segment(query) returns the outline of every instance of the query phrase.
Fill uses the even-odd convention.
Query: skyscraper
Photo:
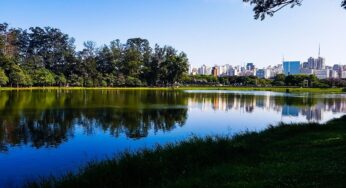
[[[246,70],[254,70],[255,68],[255,67],[254,63],[247,63],[246,68]]]
[[[321,57],[317,57],[319,58],[315,59],[316,63],[316,69],[321,70],[325,68],[325,59]]]
[[[284,61],[283,64],[284,74],[287,75],[295,75],[300,73],[300,61]]]
[[[219,67],[218,66],[214,66],[212,69],[212,74],[215,78],[216,77],[219,75]]]

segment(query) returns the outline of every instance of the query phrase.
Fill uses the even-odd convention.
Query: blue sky
[[[321,43],[321,53],[326,59],[328,65],[339,63],[346,64],[346,11],[340,7],[341,0],[316,0],[304,1],[302,6],[291,9],[284,9],[273,17],[262,21],[254,20],[251,6],[242,4],[242,0],[29,0],[0,0],[0,22],[7,22],[12,27],[27,28],[31,26],[50,26],[59,28],[64,32],[75,38],[77,47],[81,49],[83,41],[93,40],[99,45],[106,44],[113,39],[121,39],[124,43],[128,38],[137,37],[147,38],[153,46],[156,42],[161,45],[167,44],[187,53],[191,64],[195,66],[205,64],[209,65],[224,64],[238,65],[247,62],[253,62],[260,67],[281,63],[283,56],[288,60],[305,60],[310,56],[317,56],[319,43]]]

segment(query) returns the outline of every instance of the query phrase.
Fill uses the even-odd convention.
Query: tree
[[[59,29],[55,28],[47,27],[43,28],[37,27],[31,27],[28,36],[29,43],[27,53],[28,57],[39,56],[43,60],[37,66],[46,68],[56,73],[63,71],[63,69],[68,62],[66,60],[73,54],[74,48],[73,44],[75,39],[71,38],[66,34],[62,33]]]
[[[60,74],[56,75],[55,76],[55,81],[57,85],[61,87],[61,86],[65,86],[67,84],[67,80],[65,76],[66,75]]]
[[[160,73],[160,66],[164,60],[165,56],[165,49],[156,44],[155,46],[154,53],[153,53],[150,61],[146,62],[144,68],[143,73],[142,77],[143,76],[148,84],[149,85],[157,85]]]
[[[97,57],[96,58],[96,68],[99,72],[106,73],[110,73],[115,72],[116,68],[116,62],[113,56],[113,54],[109,47],[105,45],[105,46],[101,48],[101,49],[98,53]]]
[[[142,86],[142,84],[141,80],[137,79],[139,78],[130,77],[131,76],[127,77],[125,82],[126,86],[135,87]]]
[[[160,84],[173,84],[180,81],[188,69],[188,60],[185,53],[179,53],[174,48],[166,46],[162,48],[156,44],[153,52],[148,40],[140,38],[136,38],[128,39],[126,44],[122,44],[118,39],[113,41],[109,44],[98,48],[95,42],[89,41],[85,42],[83,50],[77,52],[74,45],[74,39],[70,37],[56,28],[46,27],[32,27],[27,30],[9,28],[7,23],[0,24],[0,67],[4,69],[5,74],[9,79],[8,83],[12,85],[21,86],[29,86],[33,84],[39,86],[55,85],[62,86],[68,84],[75,86],[123,86],[127,85],[134,86],[149,85],[154,86]]]
[[[6,23],[0,23],[0,55],[3,54],[4,54],[6,42],[6,37],[8,26],[8,24]]]
[[[23,70],[17,65],[15,64],[11,64],[9,70],[9,81],[12,87],[12,85],[15,85],[16,87],[23,86],[31,86],[32,84],[32,80],[30,76]]]
[[[4,86],[8,84],[9,80],[9,79],[6,75],[3,69],[1,67],[0,70],[0,86]]]
[[[296,6],[300,6],[303,1],[304,0],[243,0],[243,2],[248,3],[251,5],[255,5],[254,6],[253,10],[255,14],[254,17],[255,19],[259,19],[264,20],[266,16],[267,15],[272,16],[277,12],[283,8],[288,6],[292,8]],[[346,9],[346,0],[343,0],[340,6]]]
[[[125,47],[124,58],[120,66],[120,69],[122,73],[126,76],[128,76],[138,78],[142,75],[144,66],[146,64],[150,61],[151,51],[148,40],[139,38],[134,38],[127,40]]]
[[[32,76],[33,84],[39,86],[50,86],[54,84],[55,84],[55,76],[48,70],[44,68],[39,68],[41,69],[37,69],[32,72]]]
[[[177,51],[172,47],[165,47],[165,59],[160,65],[160,77],[163,84],[168,85],[172,85],[181,80],[185,72],[186,74],[189,66],[187,57],[185,53],[183,53],[177,54]]]
[[[70,75],[68,82],[71,86],[85,86],[83,85],[84,81],[83,78],[75,74],[71,74],[73,75]]]
[[[278,74],[274,77],[273,84],[273,85],[278,86],[283,86],[285,85],[285,81],[286,77],[284,74]]]

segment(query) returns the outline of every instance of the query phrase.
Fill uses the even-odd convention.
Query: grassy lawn
[[[176,88],[168,87],[90,87],[92,88],[86,87],[25,87],[21,88],[9,87],[0,87],[0,91],[17,90],[56,90],[60,89],[65,90],[173,90],[171,89],[180,90],[224,90],[257,91],[268,91],[281,92],[285,92],[288,90],[293,93],[298,92],[324,93],[342,93],[344,89],[340,88],[308,88],[286,87],[240,87],[218,86],[204,86],[188,87],[182,86],[184,87],[174,87]]]
[[[270,127],[264,131],[258,133],[254,132],[245,133],[231,138],[220,137],[198,138],[193,138],[177,144],[168,145],[150,150],[143,150],[134,154],[124,154],[120,157],[88,165],[76,175],[68,175],[58,178],[53,177],[34,183],[30,183],[27,187],[159,187],[291,187],[345,187],[346,183],[346,116],[333,120],[323,125],[314,123],[306,124],[282,124],[275,127]]]

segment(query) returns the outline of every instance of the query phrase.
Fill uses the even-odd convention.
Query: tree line
[[[125,44],[121,43],[119,39],[110,42],[110,44],[97,47],[95,42],[90,41],[84,42],[84,47],[81,51],[76,50],[74,38],[70,37],[56,28],[48,27],[32,27],[28,29],[14,28],[9,28],[7,23],[0,23],[0,86],[22,87],[27,86],[68,86],[101,87],[128,86],[166,86],[173,85],[181,81],[184,74],[187,74],[189,65],[187,55],[183,52],[179,52],[174,48],[170,46],[162,46],[156,45],[152,48],[148,40],[140,38],[132,38],[127,40]]]
[[[346,87],[346,79],[333,79],[335,78],[327,79],[319,79],[314,75],[289,75],[287,76],[283,74],[277,74],[274,78],[270,79],[259,78],[255,76],[235,76],[215,77],[211,75],[194,75],[184,76],[182,83],[188,85],[214,85],[237,86],[246,86],[263,87],[277,86],[306,87],[324,88],[333,87]]]

